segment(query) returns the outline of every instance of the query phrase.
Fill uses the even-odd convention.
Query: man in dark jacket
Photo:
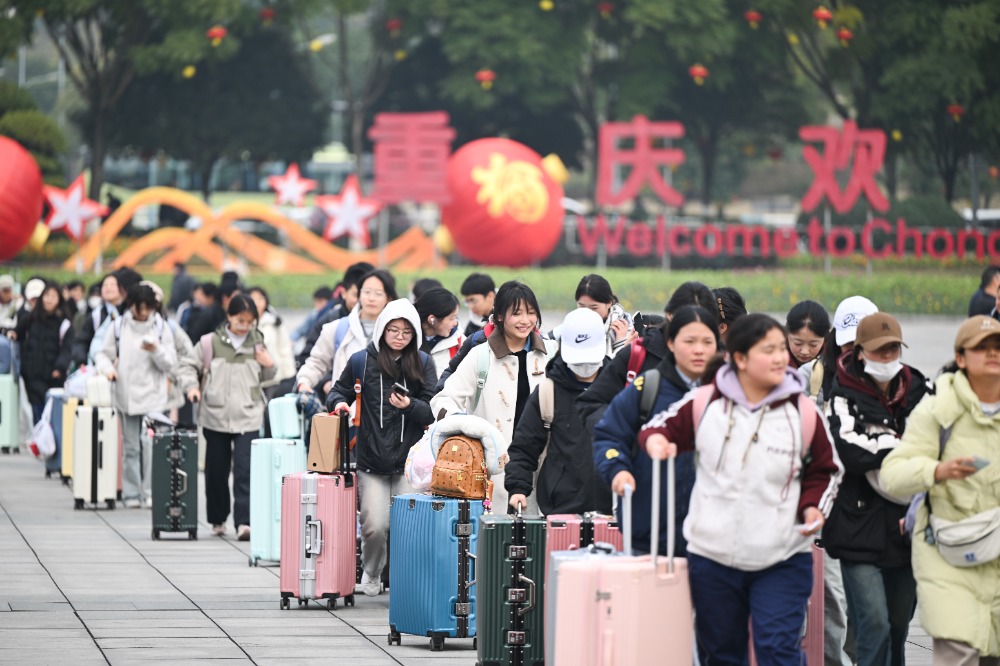
[[[560,353],[549,362],[546,369],[546,379],[541,382],[529,398],[508,451],[510,459],[505,469],[505,484],[511,506],[527,506],[527,497],[535,490],[539,508],[544,514],[583,513],[591,511],[611,513],[610,488],[599,480],[594,470],[591,437],[576,411],[575,400],[596,379],[607,360],[604,326],[599,314],[589,309],[576,309],[567,315],[563,323]],[[540,467],[536,487],[533,487],[535,471]]]
[[[193,290],[196,284],[194,278],[186,272],[186,268],[183,263],[177,262],[174,266],[175,274],[171,286],[171,294],[167,309],[175,313],[180,305],[187,301],[191,300]]]
[[[973,295],[970,300],[968,310],[968,316],[971,317],[977,315],[990,315],[996,305],[997,294],[1000,287],[1000,266],[993,265],[986,268],[981,275],[981,283],[979,288]]]
[[[212,332],[222,323],[226,320],[226,314],[219,302],[221,296],[219,289],[215,284],[206,282],[200,285],[194,292],[195,306],[188,320],[185,330],[193,344],[197,345],[202,336]]]

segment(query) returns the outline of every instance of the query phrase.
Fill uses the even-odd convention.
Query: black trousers
[[[230,514],[230,500],[229,477],[231,471],[233,476],[233,488],[232,511],[235,526],[250,524],[250,471],[251,441],[260,435],[258,430],[244,433],[224,433],[205,428],[203,431],[206,441],[205,471],[206,513],[209,524],[225,524]]]

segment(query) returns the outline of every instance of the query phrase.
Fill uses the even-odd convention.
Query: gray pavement
[[[358,665],[476,663],[471,639],[447,641],[445,652],[430,652],[425,638],[404,636],[402,646],[388,646],[388,593],[372,599],[358,593],[356,607],[331,611],[314,604],[280,611],[277,567],[248,567],[248,544],[211,536],[202,512],[199,541],[169,538],[152,541],[149,510],[74,511],[71,492],[57,481],[44,479],[43,466],[26,453],[0,457],[0,663],[39,664],[126,664],[157,659],[177,664],[220,660],[262,664],[341,662]],[[951,356],[951,344],[959,319],[902,318],[903,335],[910,345],[903,359],[931,375]],[[906,660],[913,665],[930,664],[931,641],[914,620]]]

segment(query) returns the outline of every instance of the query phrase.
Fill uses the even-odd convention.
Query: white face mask
[[[100,296],[92,296],[87,299],[87,304],[90,309],[97,309],[102,305],[102,300]]]
[[[898,358],[887,363],[880,363],[865,359],[864,371],[868,374],[876,381],[886,383],[890,381],[902,370],[903,366],[902,361]]]
[[[592,376],[600,370],[603,364],[601,361],[596,363],[587,363],[567,364],[571,372],[572,372],[579,377],[587,378]]]

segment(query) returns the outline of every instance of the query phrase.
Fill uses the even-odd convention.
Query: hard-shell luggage
[[[555,514],[547,516],[546,545],[546,572],[549,572],[551,554],[556,551],[566,551],[585,548],[594,543],[604,543],[612,545],[618,552],[623,548],[622,537],[616,517],[592,513],[583,515],[573,514]]]
[[[19,421],[20,405],[18,377],[12,374],[0,374],[0,451],[5,454],[19,452],[20,436],[20,426]]]
[[[152,445],[152,539],[159,539],[161,532],[186,532],[191,540],[197,540],[198,499],[197,434],[195,430],[175,430],[154,433]]]
[[[62,410],[62,428],[61,435],[62,461],[61,473],[64,484],[68,485],[73,475],[73,449],[77,407],[86,403],[82,400],[72,397],[65,397]]]
[[[302,424],[302,416],[298,410],[296,393],[271,399],[268,403],[268,418],[270,426],[271,437],[277,439],[303,439]]]
[[[306,463],[305,447],[300,439],[271,439],[252,439],[251,446],[250,492],[250,549],[249,564],[254,567],[261,560],[276,562],[280,561],[281,543],[281,503],[282,479],[285,475],[305,471]]]
[[[657,555],[586,558],[564,562],[559,568],[556,608],[554,665],[581,666],[593,664],[660,664],[667,666],[691,666],[694,652],[693,612],[686,559],[674,557],[675,536],[674,458],[668,459],[668,514],[667,527],[668,555],[664,558]],[[660,463],[654,460],[652,483],[652,544],[658,544],[660,481]],[[630,525],[626,525],[626,546],[631,548]]]
[[[121,473],[121,460],[120,437],[117,411],[113,408],[84,406],[77,408],[74,435],[74,455],[73,492],[76,509],[82,509],[86,505],[96,505],[103,502],[108,509],[114,509],[120,485]]]
[[[280,571],[281,609],[289,609],[291,597],[297,598],[300,606],[311,600],[328,599],[328,608],[335,609],[339,598],[343,598],[346,605],[354,606],[356,552],[357,477],[347,466],[347,456],[344,450],[342,470],[334,474],[299,472],[285,476],[282,481]],[[341,441],[346,450],[347,442],[345,436]]]
[[[65,397],[64,389],[55,388],[46,391],[46,401],[52,400],[50,423],[56,447],[55,453],[45,459],[45,477],[50,478],[54,473],[58,478],[61,473],[62,463],[63,408]]]
[[[390,532],[392,543],[390,554],[389,643],[401,644],[401,633],[430,637],[431,650],[442,650],[445,638],[467,638],[476,636],[476,604],[470,589],[475,580],[475,560],[479,529],[479,518],[484,512],[482,501],[443,497],[421,494],[406,494],[393,497],[390,512]]]
[[[544,635],[544,585],[546,558],[546,520],[540,516],[528,517],[490,514],[480,518],[476,581],[477,637],[477,656],[479,666],[543,666],[545,662]]]

